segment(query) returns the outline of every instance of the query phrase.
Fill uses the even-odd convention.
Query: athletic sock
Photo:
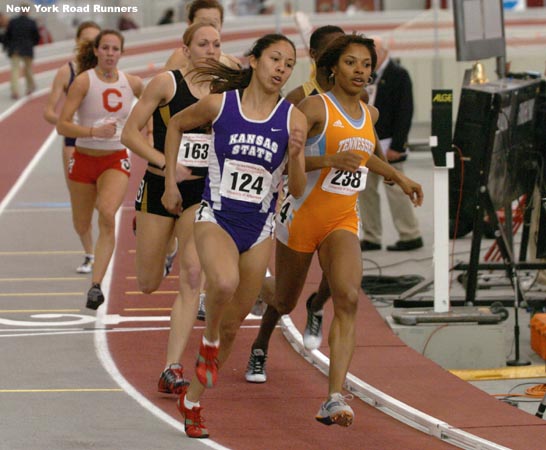
[[[204,335],[202,341],[204,345],[208,346],[219,347],[220,341],[219,339],[213,342],[208,341]]]
[[[192,410],[194,407],[200,407],[200,402],[192,402],[187,399],[187,396],[184,396],[184,402],[183,400],[184,406],[187,410],[188,409]]]

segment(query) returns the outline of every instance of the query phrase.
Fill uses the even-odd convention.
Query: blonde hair
[[[218,31],[212,21],[205,20],[193,24],[189,26],[185,31],[182,38],[183,43],[188,47],[191,43],[194,36],[198,30],[204,27],[211,27]]]

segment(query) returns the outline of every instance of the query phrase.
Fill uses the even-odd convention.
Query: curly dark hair
[[[324,51],[319,55],[317,62],[317,68],[325,68],[329,76],[332,72],[332,68],[338,63],[341,56],[350,44],[356,44],[365,46],[369,50],[372,60],[372,72],[374,71],[377,63],[377,55],[375,47],[374,40],[358,34],[353,34],[347,35],[340,36],[330,43]]]

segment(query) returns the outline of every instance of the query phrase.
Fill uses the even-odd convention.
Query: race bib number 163
[[[188,167],[208,167],[208,158],[212,148],[212,135],[193,133],[184,133],[182,139],[178,156],[178,162]]]

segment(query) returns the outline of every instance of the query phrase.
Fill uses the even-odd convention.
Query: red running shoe
[[[177,364],[172,364],[163,371],[158,382],[158,392],[172,394],[181,394],[184,387],[190,383],[184,378],[184,370],[182,364]]]
[[[204,425],[204,418],[201,417],[201,413],[202,407],[194,407],[190,410],[184,406],[184,400],[186,388],[185,386],[183,392],[180,396],[177,402],[177,408],[184,418],[185,431],[188,437],[193,438],[208,438],[209,434],[208,430]]]
[[[217,355],[218,357],[219,348],[214,346],[209,346],[201,342],[198,356],[196,364],[196,375],[201,384],[206,387],[209,388],[213,387],[217,382],[218,362]]]

